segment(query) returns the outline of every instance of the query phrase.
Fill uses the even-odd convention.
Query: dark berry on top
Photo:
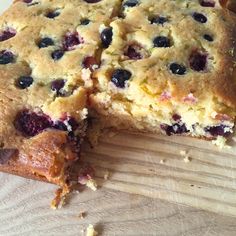
[[[204,7],[215,7],[215,1],[213,0],[200,0],[200,5]]]
[[[104,48],[108,48],[112,41],[113,33],[113,31],[111,27],[107,28],[105,28],[101,33],[100,37],[102,42],[102,44]]]
[[[204,71],[206,69],[207,61],[207,55],[208,54],[197,51],[193,51],[190,56],[189,58],[189,62],[190,66],[191,69],[199,72],[200,71]]]
[[[192,18],[198,22],[202,23],[206,23],[207,21],[207,17],[200,13],[194,12],[196,13],[193,13],[192,17],[194,17]]]
[[[165,47],[170,47],[170,39],[164,36],[159,36],[155,37],[153,41],[154,47],[163,47],[167,48]]]
[[[51,11],[47,13],[46,16],[47,18],[52,19],[53,19],[59,16],[60,14],[60,12],[58,11]]]
[[[27,3],[31,3],[33,1],[31,0],[23,0],[23,2]]]
[[[215,137],[218,136],[228,137],[231,133],[229,130],[229,129],[230,128],[225,125],[219,125],[217,126],[209,126],[204,129],[206,133],[207,132],[211,134],[211,135]]]
[[[0,64],[5,65],[11,63],[13,63],[15,59],[13,53],[9,51],[5,50],[1,51],[0,52]]]
[[[91,69],[89,70],[93,71],[99,67],[98,63],[95,57],[91,56],[87,56],[89,57],[85,57],[82,63],[82,67],[87,69]]]
[[[53,124],[53,128],[59,130],[64,131],[68,131],[67,127],[63,121],[56,121],[54,125]]]
[[[14,29],[8,28],[10,29],[7,29],[0,33],[0,42],[3,41],[5,41],[15,36],[16,35],[16,31]]]
[[[142,56],[140,52],[141,47],[139,45],[133,44],[135,45],[129,45],[127,49],[124,54],[126,56],[133,60],[137,60],[142,59]]]
[[[80,25],[88,25],[90,22],[90,20],[86,18],[87,19],[82,19],[80,23],[82,24]]]
[[[83,41],[80,37],[78,33],[79,32],[75,32],[71,33],[67,33],[64,38],[63,45],[64,50],[66,51],[70,51],[75,49],[79,44],[83,43]]]
[[[168,22],[168,19],[166,17],[160,16],[154,16],[151,18],[150,19],[151,24],[159,24],[163,25],[164,23]]]
[[[54,45],[54,41],[50,38],[46,37],[46,38],[41,39],[39,43],[38,42],[38,47],[41,48],[45,48],[49,46],[53,46]]]
[[[212,42],[214,40],[213,37],[207,34],[206,34],[202,37],[204,37],[204,39],[210,42]]]
[[[63,51],[65,50],[59,50],[61,49],[57,50],[56,50],[52,52],[51,57],[56,61],[62,58],[65,52]]]
[[[47,115],[30,111],[28,110],[23,110],[18,113],[15,118],[14,123],[15,128],[19,131],[24,135],[30,137],[34,136],[40,133],[44,130],[52,127],[52,122],[50,118]]]
[[[62,90],[61,92],[62,89],[65,85],[65,80],[61,79],[57,79],[57,80],[52,81],[51,86],[51,90],[56,92],[57,95],[61,95],[62,94]]]
[[[112,82],[112,83],[116,85],[116,87],[120,88],[124,88],[126,83],[126,81],[128,81],[131,77],[131,73],[127,70],[121,69],[117,69],[113,72],[111,80]]]
[[[85,2],[90,3],[96,3],[102,1],[100,0],[84,0]]]
[[[23,76],[19,77],[16,81],[16,86],[21,89],[25,89],[31,86],[34,80],[33,79],[31,76]]]
[[[171,63],[169,67],[170,71],[174,74],[180,75],[184,75],[186,72],[186,67],[177,63]]]
[[[173,120],[176,121],[180,121],[181,120],[181,116],[177,114],[174,114],[172,117]]]
[[[122,5],[125,7],[134,7],[139,4],[139,1],[137,0],[128,0]]]

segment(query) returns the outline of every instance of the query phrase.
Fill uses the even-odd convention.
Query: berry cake
[[[225,139],[232,133],[236,114],[236,54],[235,49],[236,25],[235,1],[201,0],[44,0],[15,0],[11,7],[0,18],[0,170],[32,178],[48,181],[66,187],[70,179],[70,169],[80,156],[80,147],[87,130],[87,122],[88,114],[104,127],[114,127],[118,129],[129,129],[153,132],[161,132],[168,135],[179,134],[212,139]]]
[[[70,166],[79,159],[80,151],[80,146],[86,132],[87,122],[87,97],[91,90],[93,84],[91,78],[92,71],[98,67],[101,40],[100,42],[99,25],[108,24],[116,13],[121,1],[102,0],[104,1],[86,0],[18,0],[0,17],[0,101],[1,105],[0,120],[0,170],[46,181],[62,186],[66,186],[68,182]]]
[[[224,141],[233,131],[236,112],[236,19],[236,15],[231,11],[225,9],[226,4],[231,5],[231,10],[235,9],[228,1],[221,2],[214,0],[158,0],[127,0],[123,2],[121,11],[118,17],[108,25],[100,27],[100,33],[108,32],[101,58],[101,68],[95,72],[95,91],[90,97],[91,107],[95,110],[94,115],[99,117],[101,122],[107,127],[115,127],[121,129],[130,129],[163,133],[167,135],[178,134]]]

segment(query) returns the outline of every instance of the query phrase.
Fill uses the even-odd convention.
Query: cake
[[[103,127],[159,133],[168,135],[177,134],[203,138],[224,140],[233,133],[236,111],[236,41],[236,16],[234,12],[236,8],[234,1],[200,0],[112,0],[16,0],[12,5],[0,18],[0,170],[30,178],[51,182],[64,188],[70,184],[70,169],[80,158],[80,148],[87,131],[88,119],[94,121]],[[59,190],[58,196],[63,195],[63,191]]]
[[[171,1],[161,0],[157,2],[152,0],[128,0],[123,2],[120,17],[111,22],[110,25],[100,27],[100,32],[110,29],[112,36],[101,55],[101,67],[95,73],[95,92],[90,95],[90,103],[94,111],[93,115],[99,117],[101,123],[106,127],[115,127],[119,129],[126,129],[161,133],[169,135],[177,134],[210,139],[224,139],[233,133],[236,111],[236,53],[235,49],[236,43],[236,15],[222,7],[220,2],[211,0]]]

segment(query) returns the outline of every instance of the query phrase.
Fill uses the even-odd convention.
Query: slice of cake
[[[91,106],[105,127],[115,127],[119,129],[130,129],[162,133],[169,135],[177,134],[214,139],[218,138],[223,139],[229,136],[233,131],[236,112],[236,15],[223,7],[217,0],[168,1],[164,0],[157,1],[149,0],[127,0],[123,3],[119,18],[109,24],[100,27],[104,50],[101,56],[101,67],[96,73],[96,92],[90,96]]]
[[[70,179],[69,173],[70,167],[80,157],[80,146],[85,135],[87,124],[87,97],[93,85],[91,78],[92,71],[98,67],[100,51],[99,47],[100,43],[99,26],[104,23],[108,24],[120,5],[120,1],[76,0],[65,1],[59,0],[18,0],[0,18],[0,144],[0,170],[27,177],[48,181],[64,187]]]

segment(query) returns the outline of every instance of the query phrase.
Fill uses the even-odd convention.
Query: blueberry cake
[[[71,167],[80,157],[80,147],[87,130],[87,118],[95,118],[102,126],[153,132],[161,132],[168,135],[179,134],[212,139],[225,139],[233,132],[236,109],[236,59],[235,44],[236,30],[235,1],[199,0],[73,0],[15,0],[11,7],[0,18],[0,170],[28,177],[47,181],[63,186],[68,186]],[[58,197],[64,193],[60,189]]]
[[[92,89],[93,84],[91,77],[92,71],[98,68],[101,42],[99,31],[100,25],[109,23],[113,16],[117,14],[121,1],[102,0],[20,0],[14,2],[10,8],[0,18],[0,101],[1,105],[0,120],[0,170],[46,181],[62,186],[68,184],[70,166],[79,159],[80,147],[86,132],[87,122],[87,98]]]
[[[233,131],[236,112],[236,15],[224,7],[229,6],[234,11],[233,2],[210,0],[127,0],[122,3],[119,18],[114,19],[109,25],[101,25],[100,30],[104,49],[101,55],[101,66],[95,73],[95,92],[90,95],[90,104],[94,111],[94,115],[99,117],[101,123],[107,127],[115,127],[121,129],[130,129],[163,133],[167,135],[178,134],[224,141]]]

